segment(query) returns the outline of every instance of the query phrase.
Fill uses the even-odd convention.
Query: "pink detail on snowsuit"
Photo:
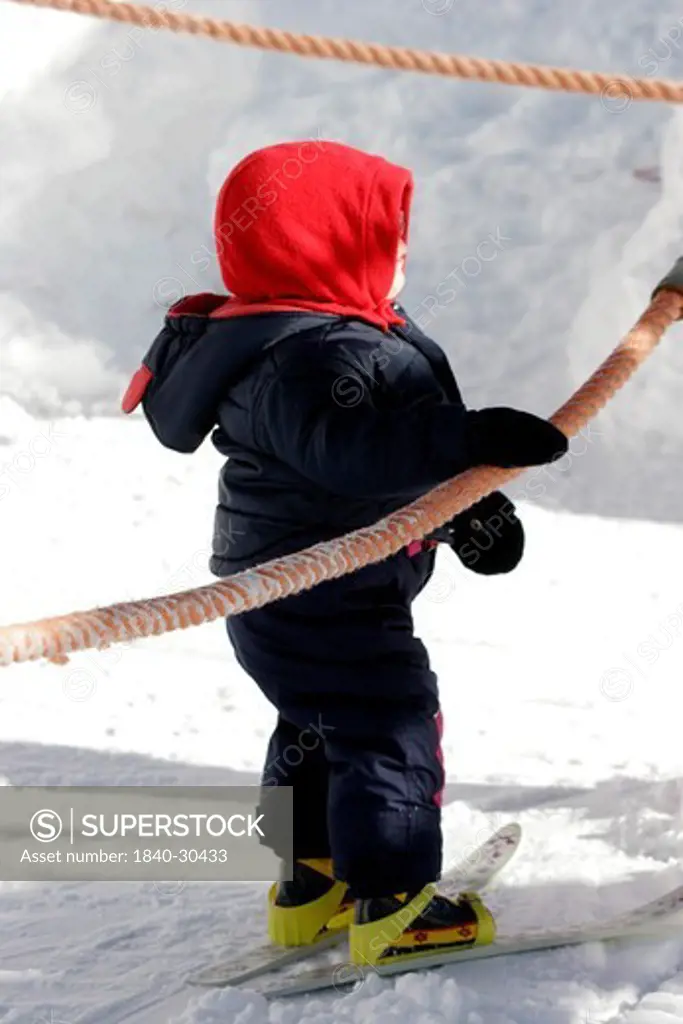
[[[435,716],[435,720],[437,731],[437,742],[436,757],[442,769],[442,784],[439,790],[435,794],[433,799],[437,807],[441,808],[443,801],[443,794],[446,780],[445,771],[445,765],[443,752],[441,743],[443,735],[443,714],[440,709]]]

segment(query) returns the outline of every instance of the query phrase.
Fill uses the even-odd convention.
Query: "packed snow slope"
[[[35,413],[115,411],[122,386],[158,327],[165,307],[185,292],[220,288],[210,242],[213,197],[226,171],[250,149],[282,139],[329,137],[374,150],[414,167],[417,183],[406,305],[444,345],[472,406],[506,402],[548,414],[588,375],[640,313],[652,289],[682,248],[683,114],[672,105],[628,102],[625,96],[587,97],[448,80],[269,54],[48,11],[20,9],[0,4],[0,335],[3,389]],[[681,73],[681,9],[673,0],[507,0],[492,7],[477,0],[321,0],[313,5],[301,0],[171,0],[170,8],[285,28],[505,58],[670,78]],[[588,452],[579,470],[540,499],[547,504],[617,516],[680,520],[683,482],[674,469],[683,456],[683,427],[678,411],[683,365],[679,330],[601,419],[602,441]]]
[[[522,849],[489,897],[503,931],[543,923],[558,925],[608,917],[683,881],[683,753],[680,740],[680,689],[683,676],[683,527],[600,519],[544,510],[521,501],[529,543],[523,564],[507,578],[477,578],[442,549],[432,584],[416,606],[417,621],[439,675],[445,719],[445,755],[449,780],[444,818],[447,859],[453,861],[507,820],[521,820],[525,835]],[[370,982],[345,999],[334,995],[270,1006],[245,991],[204,993],[183,984],[190,969],[264,939],[265,885],[76,883],[31,885],[0,883],[0,1020],[5,1024],[382,1024],[668,1024],[683,1020],[683,919],[679,938],[620,950],[600,947],[530,956],[521,961],[466,965],[392,982]],[[208,536],[218,457],[208,447],[191,460],[159,449],[143,422],[77,418],[44,423],[32,419],[5,400],[0,411],[14,438],[2,451],[11,468],[0,505],[0,623],[128,597],[178,590],[207,580]],[[31,663],[0,670],[0,778],[10,785],[91,785],[255,783],[275,714],[233,660],[221,622],[199,628],[74,656],[66,667]]]

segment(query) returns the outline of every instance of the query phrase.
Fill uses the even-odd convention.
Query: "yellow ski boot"
[[[289,947],[313,944],[331,931],[349,928],[353,914],[353,900],[346,899],[347,885],[334,879],[332,861],[328,859],[305,859],[294,862],[293,881],[276,883],[269,891],[268,931],[271,941],[279,946]]]
[[[435,884],[429,884],[417,894],[356,900],[354,918],[350,926],[350,954],[352,962],[360,965],[375,966],[395,957],[412,960],[438,952],[493,943],[496,932],[493,917],[475,893],[462,893],[456,901],[440,895]]]

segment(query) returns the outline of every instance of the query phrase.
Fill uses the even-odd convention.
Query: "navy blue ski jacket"
[[[212,572],[221,577],[370,524],[476,463],[469,439],[471,425],[445,354],[397,307],[407,324],[385,332],[357,320],[304,312],[260,314],[226,319],[210,317],[225,299],[206,295],[184,300],[171,311],[144,361],[148,377],[142,406],[160,443],[181,452],[193,452],[208,435],[227,460],[221,473],[213,542]]]

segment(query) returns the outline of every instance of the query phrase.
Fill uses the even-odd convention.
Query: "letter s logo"
[[[51,842],[58,838],[62,831],[63,825],[61,818],[55,811],[48,809],[41,809],[32,816],[30,823],[30,832],[37,841],[46,843]]]

